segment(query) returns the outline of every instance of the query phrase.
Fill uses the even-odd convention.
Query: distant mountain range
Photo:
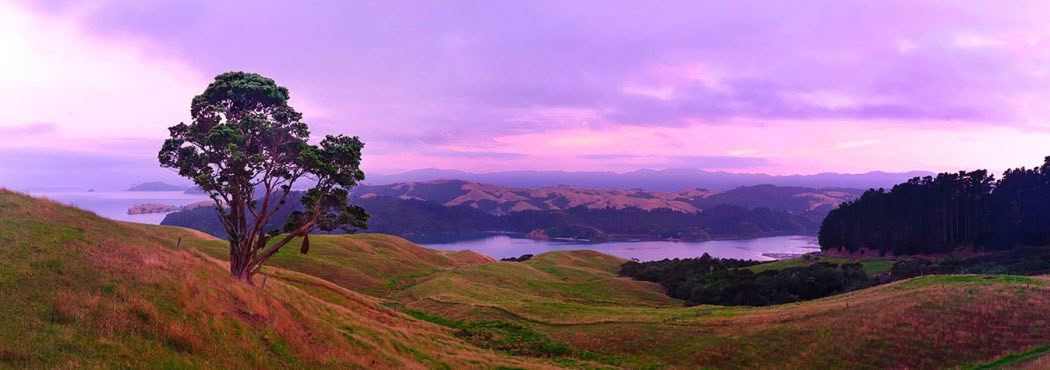
[[[751,208],[763,207],[799,215],[814,211],[821,212],[821,217],[828,211],[844,201],[858,197],[863,190],[847,188],[827,188],[821,189],[767,185],[740,187],[722,193],[700,188],[671,192],[635,189],[619,190],[594,189],[563,185],[534,188],[520,188],[471,182],[462,180],[435,180],[431,181],[397,183],[386,185],[366,185],[355,187],[351,196],[364,199],[375,197],[390,197],[402,199],[416,199],[448,206],[467,206],[495,215],[526,211],[555,211],[581,207],[592,209],[613,209],[636,208],[646,211],[662,208],[678,212],[695,213],[705,208],[726,204]]]
[[[526,234],[538,238],[570,238],[596,241],[648,239],[705,240],[715,238],[750,238],[764,236],[814,234],[828,212],[842,202],[856,198],[863,192],[859,189],[786,187],[767,185],[741,187],[723,192],[695,189],[675,192],[645,191],[637,189],[605,190],[563,186],[520,188],[458,180],[431,181],[359,186],[353,190],[351,202],[362,206],[372,215],[367,231],[399,235],[410,239],[436,233],[471,233],[487,231],[505,231]],[[161,224],[193,228],[224,238],[221,225],[210,207],[169,213]],[[266,228],[279,228],[291,212],[301,207],[298,200],[302,192],[293,192],[289,207],[282,208]]]
[[[128,191],[183,191],[187,189],[187,186],[174,185],[162,182],[146,182],[141,184],[136,185],[129,188]]]
[[[457,179],[480,183],[522,188],[534,188],[564,185],[601,189],[624,189],[639,188],[651,191],[676,191],[699,188],[721,191],[729,190],[742,186],[765,184],[781,186],[819,188],[848,188],[863,189],[884,187],[888,188],[914,177],[933,176],[933,172],[917,171],[895,173],[878,171],[859,174],[822,173],[810,175],[775,175],[716,172],[693,169],[673,169],[659,170],[643,169],[624,173],[604,172],[530,171],[512,171],[485,173],[474,173],[455,170],[433,169],[420,169],[397,174],[368,174],[366,183],[378,185],[402,182],[414,182],[444,179]]]
[[[352,193],[355,197],[366,198],[385,196],[403,199],[416,199],[433,202],[447,206],[468,206],[495,215],[526,211],[560,210],[577,207],[596,209],[608,208],[619,209],[634,207],[646,210],[665,208],[681,212],[695,213],[698,209],[689,202],[711,196],[714,192],[703,189],[698,189],[676,192],[667,192],[645,191],[639,189],[625,190],[607,190],[582,188],[563,185],[529,189],[477,183],[460,180],[434,180],[419,182],[410,182],[371,186],[366,185],[355,188]]]

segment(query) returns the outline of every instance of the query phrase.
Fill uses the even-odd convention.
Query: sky
[[[304,115],[315,136],[345,134],[363,138],[365,173],[392,173],[425,167],[484,172],[511,170],[630,171],[642,168],[695,168],[718,171],[781,174],[918,170],[943,171],[984,168],[999,172],[1007,168],[1040,164],[1050,151],[1050,2],[1042,1],[755,1],[305,1],[0,1],[0,185],[73,182],[126,183],[177,177],[156,165],[156,155],[170,125],[189,120],[189,103],[217,75],[226,71],[253,71],[291,89],[291,104]]]

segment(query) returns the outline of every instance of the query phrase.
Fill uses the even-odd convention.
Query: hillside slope
[[[311,237],[311,252],[305,255],[298,252],[301,239],[297,239],[270,260],[269,265],[292,270],[323,279],[346,288],[379,296],[384,289],[390,289],[400,280],[472,264],[492,262],[492,258],[469,251],[450,252],[431,250],[394,236],[379,234],[347,234],[343,235],[317,235]],[[195,240],[186,245],[195,247],[216,258],[228,259],[228,243],[220,240]]]
[[[613,312],[628,308],[640,310],[681,306],[681,301],[666,296],[659,285],[616,276],[616,272],[626,260],[592,251],[581,250],[548,252],[522,263],[504,262],[467,266],[433,274],[403,289],[391,297],[411,309],[448,314],[444,308],[455,307],[459,314],[451,315],[458,319],[503,318],[508,315],[513,318],[528,320],[544,320],[555,316],[564,321],[573,321],[579,311],[597,313],[606,311]],[[500,315],[486,315],[484,311],[499,311]]]
[[[499,318],[527,323],[556,340],[582,349],[621,357],[625,367],[662,366],[672,368],[947,368],[987,362],[1006,354],[1027,351],[1050,343],[1050,314],[1043,307],[1050,303],[1050,279],[991,275],[961,275],[918,278],[824,299],[772,307],[727,307],[723,306],[657,307],[582,304],[563,298],[521,304],[490,294],[449,300],[447,291],[416,298],[416,308],[454,319]]]
[[[499,367],[544,368],[566,363],[485,350],[471,344],[480,338],[460,336],[464,329],[511,322],[526,326],[513,333],[543,334],[556,351],[562,343],[603,363],[632,368],[943,368],[990,362],[1010,354],[1036,353],[1050,341],[1050,278],[997,275],[926,276],[818,300],[772,307],[683,306],[661,294],[656,285],[614,277],[621,259],[589,251],[546,252],[523,263],[493,262],[470,252],[434,252],[396,238],[375,235],[319,236],[308,256],[283,251],[266,270],[265,289],[230,280],[221,261],[223,242],[183,229],[137,225],[104,220],[86,212],[0,190],[0,316],[17,320],[0,320],[0,367],[25,368],[70,367],[262,368],[486,368]],[[338,285],[304,273],[337,272]],[[411,317],[389,307],[402,308]]]
[[[632,207],[648,210],[659,208],[666,208],[681,212],[691,213],[698,211],[689,201],[710,196],[713,192],[701,189],[676,192],[658,192],[638,190],[614,190],[590,189],[567,186],[557,186],[529,189],[477,183],[458,180],[434,180],[436,181],[397,183],[388,185],[365,185],[354,189],[354,195],[365,199],[377,196],[386,196],[404,199],[416,199],[438,203],[447,206],[466,205],[495,215],[532,210],[559,210],[577,207],[596,209],[609,208],[620,209]]]
[[[451,207],[466,206],[497,215],[526,211],[540,211],[563,210],[578,207],[590,209],[613,209],[636,208],[644,210],[669,209],[677,212],[694,213],[703,209],[725,204],[750,208],[763,207],[795,214],[802,214],[817,210],[822,217],[830,209],[845,201],[854,199],[862,193],[861,189],[788,187],[769,185],[743,186],[723,192],[716,192],[704,189],[692,189],[672,192],[635,189],[596,189],[562,185],[533,188],[519,188],[457,180],[436,180],[421,182],[407,182],[384,185],[362,185],[353,190],[353,196],[363,199],[378,197],[390,197],[402,199],[417,199]]]
[[[186,246],[210,237],[185,229],[139,225],[105,220],[88,212],[0,189],[0,318],[0,368],[399,368],[425,368],[554,367],[542,361],[512,357],[472,346],[453,335],[451,329],[416,320],[386,307],[379,300],[303,274],[271,268],[269,272],[297,277],[294,284],[271,278],[264,287],[251,286],[229,279],[227,268],[219,261]],[[451,260],[439,255],[431,263],[440,264]],[[183,247],[175,249],[181,237]]]
[[[353,234],[349,235],[311,235],[311,253],[304,255],[297,253],[300,240],[296,240],[270,261],[270,266],[321,277],[344,288],[400,302],[410,308],[422,308],[422,303],[416,304],[416,298],[431,300],[451,299],[489,304],[497,298],[508,304],[555,303],[570,301],[585,305],[634,305],[658,307],[679,306],[680,302],[664,295],[659,285],[616,276],[619,266],[627,260],[591,251],[561,251],[542,254],[524,263],[499,262],[471,251],[438,251],[424,248],[401,238],[378,234]],[[226,258],[227,242],[216,240],[196,240],[186,244],[218,258]],[[277,278],[285,279],[286,275],[276,273]]]
[[[368,232],[390,234],[409,238],[438,233],[474,233],[490,231],[504,231],[524,234],[540,230],[549,237],[600,240],[614,239],[623,240],[641,239],[652,240],[670,239],[700,241],[712,238],[750,238],[768,236],[816,234],[819,223],[812,216],[760,208],[719,205],[695,213],[679,212],[664,207],[647,211],[636,207],[595,209],[582,206],[561,210],[511,212],[503,215],[493,215],[466,205],[446,206],[436,202],[385,196],[354,199],[353,203],[362,207],[369,213]],[[196,229],[218,237],[226,235],[212,207],[169,213],[161,224]],[[279,209],[268,222],[267,229],[278,229],[283,226],[289,215],[299,207],[298,200],[301,193],[290,194],[290,206]]]
[[[1050,278],[997,275],[926,276],[818,300],[772,307],[681,306],[680,302],[661,295],[659,286],[615,277],[622,259],[590,251],[561,251],[541,254],[523,263],[499,262],[463,265],[408,275],[380,293],[409,310],[424,312],[435,321],[502,319],[527,325],[561,343],[616,359],[615,363],[631,368],[658,366],[673,368],[721,367],[726,368],[942,368],[987,362],[1009,353],[1021,353],[1050,343],[1050,312],[1043,308],[1050,304]],[[325,245],[328,249],[366,235],[340,240],[333,237]],[[869,267],[873,272],[885,270],[885,260],[872,260]]]
[[[817,188],[826,187],[843,187],[863,189],[884,187],[888,188],[914,177],[929,176],[933,172],[915,171],[895,173],[875,172],[856,174],[822,173],[810,175],[796,175],[778,176],[759,174],[715,172],[696,169],[668,169],[660,170],[644,169],[622,173],[585,171],[581,172],[551,171],[510,171],[487,173],[475,173],[430,168],[410,171],[398,174],[369,174],[368,181],[374,184],[386,184],[398,182],[427,181],[443,179],[456,179],[515,187],[542,187],[566,184],[574,186],[596,188],[642,188],[660,191],[676,191],[697,186],[717,190],[727,190],[742,186],[758,184],[768,184]]]

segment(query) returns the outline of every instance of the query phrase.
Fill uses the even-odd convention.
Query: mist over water
[[[155,192],[123,191],[104,191],[92,192],[82,191],[68,192],[30,192],[32,196],[50,199],[58,202],[94,212],[100,216],[114,220],[150,224],[159,224],[167,214],[163,213],[132,215],[127,214],[128,208],[138,204],[149,203],[155,203],[176,206],[182,206],[209,199],[206,195],[198,194],[186,194],[181,191],[159,191]]]

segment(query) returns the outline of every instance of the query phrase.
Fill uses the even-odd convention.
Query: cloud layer
[[[184,119],[189,98],[207,84],[207,77],[229,70],[258,71],[291,88],[294,102],[319,132],[359,134],[366,142],[366,166],[380,173],[428,166],[479,171],[513,169],[628,170],[644,167],[691,167],[781,173],[920,169],[945,170],[987,165],[997,170],[1040,160],[1028,150],[991,151],[1001,146],[990,138],[1024,141],[1046,137],[1050,122],[1050,31],[1045,26],[1046,2],[906,1],[672,1],[653,3],[626,1],[535,1],[313,2],[307,7],[280,2],[214,1],[193,0],[181,2],[104,1],[90,4],[60,1],[27,3],[8,14],[25,32],[58,24],[61,33],[47,31],[34,45],[77,45],[83,65],[31,66],[40,76],[59,68],[77,80],[99,73],[115,84],[126,104],[122,110],[105,94],[73,89],[85,107],[68,116],[41,112],[2,118],[0,130],[50,126],[67,140],[100,132],[82,129],[105,121],[128,122],[103,134],[161,140],[165,126]],[[36,47],[23,50],[30,60],[55,61],[66,56]],[[16,87],[0,88],[2,94],[13,94]],[[66,94],[61,105],[76,99]],[[121,79],[113,70],[127,71]]]

